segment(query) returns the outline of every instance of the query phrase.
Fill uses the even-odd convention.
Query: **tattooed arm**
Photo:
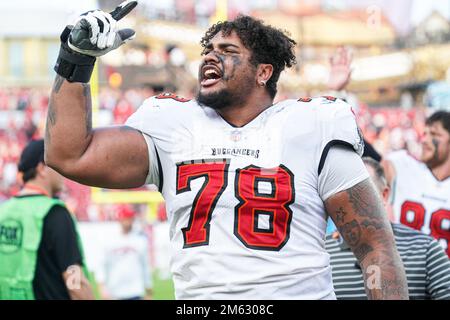
[[[367,295],[369,299],[408,299],[408,289],[403,264],[397,251],[392,230],[379,195],[369,178],[347,190],[337,193],[325,201],[326,209],[346,242],[351,248],[359,262],[363,273]]]
[[[149,167],[149,162],[146,142],[141,133],[136,130],[126,126],[117,126],[92,130],[90,85],[82,83],[70,83],[58,75],[55,80],[51,93],[47,117],[45,143],[45,158],[46,164],[67,177],[80,183],[88,185],[109,188],[129,188],[142,186],[145,182]]]

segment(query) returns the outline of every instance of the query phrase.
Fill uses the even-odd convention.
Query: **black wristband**
[[[88,83],[91,77],[95,64],[96,58],[91,56],[81,54],[76,52],[69,48],[65,40],[61,45],[58,58],[54,68],[57,74],[58,74],[70,82],[75,82]]]

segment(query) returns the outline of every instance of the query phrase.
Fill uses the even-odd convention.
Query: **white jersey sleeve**
[[[177,96],[169,93],[166,93],[146,99],[135,113],[128,118],[125,124],[140,131],[143,135],[148,145],[149,159],[149,171],[147,179],[147,183],[157,185],[161,191],[163,184],[163,176],[164,162],[160,159],[163,155],[168,155],[175,156],[181,152],[180,145],[189,149],[190,145],[185,140],[189,138],[183,130],[191,120],[192,101]]]
[[[136,112],[131,115],[126,121],[125,125],[133,128],[139,130],[142,134],[147,144],[148,151],[149,155],[149,171],[146,180],[146,184],[153,184],[159,187],[160,182],[159,177],[158,158],[155,145],[153,139],[149,134],[145,132],[144,125],[146,123],[151,123],[159,120],[155,112],[151,112],[153,106],[154,100],[153,98],[149,98],[138,108]]]
[[[320,101],[318,108],[320,130],[322,134],[322,141],[319,150],[320,154],[318,168],[318,187],[320,196],[324,201],[334,194],[347,189],[369,177],[361,158],[364,150],[364,144],[362,135],[356,123],[356,117],[350,105],[339,99],[332,101],[330,97],[323,97]]]
[[[355,151],[360,156],[362,156],[364,149],[364,144],[362,134],[356,123],[356,117],[350,105],[338,98],[335,102],[327,100],[330,98],[320,98],[325,100],[319,106],[320,123],[323,140],[322,141],[321,154],[319,163],[318,174],[320,175],[329,151],[333,146],[340,145]]]
[[[321,173],[319,177],[319,193],[323,201],[325,201],[331,196],[335,194],[348,189],[368,178],[369,176],[368,172],[360,156],[348,148],[340,146],[331,147]]]

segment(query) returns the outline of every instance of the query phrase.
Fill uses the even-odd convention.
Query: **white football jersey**
[[[148,99],[125,124],[141,131],[149,144],[151,166],[147,183],[157,183],[165,199],[170,226],[171,252],[171,266],[177,299],[334,299],[329,256],[324,248],[324,241],[327,217],[323,202],[326,181],[321,181],[320,174],[329,148],[336,144],[344,144],[362,154],[363,144],[351,107],[342,101],[329,98],[320,98],[299,101],[289,100],[278,103],[267,109],[244,127],[236,128],[229,124],[213,109],[200,105],[195,101],[185,101],[173,95],[165,94]],[[350,174],[345,188],[351,187],[366,177],[359,177],[358,182]]]
[[[430,169],[422,162],[409,155],[404,149],[390,154],[386,157],[392,164],[395,169],[396,175],[392,184],[391,198],[391,202],[393,206],[393,211],[396,221],[436,238],[444,248],[450,257],[450,178],[439,182],[434,176]]]

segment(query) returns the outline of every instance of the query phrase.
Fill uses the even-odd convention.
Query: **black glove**
[[[126,0],[119,5],[115,10],[109,13],[97,10],[87,12],[79,16],[74,25],[67,25],[61,36],[61,46],[58,58],[54,69],[58,74],[66,79],[70,82],[80,82],[85,83],[89,82],[95,64],[96,58],[105,54],[119,47],[129,40],[133,39],[135,35],[135,31],[131,29],[126,29],[116,30],[116,22],[124,17],[136,7],[137,1]]]

